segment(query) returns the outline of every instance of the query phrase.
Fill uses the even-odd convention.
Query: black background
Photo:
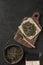
[[[0,65],[9,65],[9,64],[5,62],[3,55],[4,48],[8,45],[15,44],[16,42],[13,40],[14,34],[17,30],[18,24],[19,26],[21,22],[24,17],[28,17],[32,15],[35,11],[39,11],[39,12],[41,15],[40,19],[40,23],[42,27],[42,30],[38,38],[38,41],[37,39],[35,46],[36,44],[36,48],[34,49],[30,49],[23,46],[22,46],[24,50],[24,54],[25,52],[23,59],[22,58],[21,62],[20,62],[16,65],[24,65],[24,62],[26,58],[29,58],[27,57],[31,54],[33,56],[32,54],[40,55],[38,54],[41,53],[42,55],[39,59],[40,59],[41,63],[41,65],[43,65],[43,5],[43,0],[0,0]],[[34,58],[33,59],[37,57],[38,56],[36,56],[30,58]],[[9,42],[11,43],[7,43],[7,41]],[[17,43],[17,44],[18,44],[19,43]]]

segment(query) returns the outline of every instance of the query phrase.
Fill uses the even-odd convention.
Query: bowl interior
[[[4,54],[6,61],[12,64],[14,64],[18,62],[22,59],[23,55],[23,50],[20,46],[14,45],[10,46],[8,46],[5,50]]]

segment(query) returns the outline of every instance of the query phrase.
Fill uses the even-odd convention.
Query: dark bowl
[[[4,58],[7,63],[14,64],[18,63],[23,57],[23,50],[21,46],[19,45],[7,45],[9,46],[5,47],[4,52]]]

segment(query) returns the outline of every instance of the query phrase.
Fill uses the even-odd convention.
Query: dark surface
[[[19,26],[21,22],[23,18],[23,17],[27,16],[31,16],[35,11],[39,11],[40,15],[41,13],[40,22],[41,26],[43,27],[43,0],[0,0],[0,65],[10,65],[6,63],[4,59],[3,54],[4,48],[8,45],[10,45],[16,43],[13,39],[14,35],[14,34],[17,30],[18,24]],[[34,49],[30,49],[23,46],[22,46],[24,50],[25,54],[25,58],[28,58],[29,53],[32,53],[30,54],[34,53],[39,54],[41,52],[43,55],[43,28],[42,30],[38,38],[38,41],[37,39],[35,46],[36,44],[36,48]],[[24,65],[24,57],[21,62],[18,64],[16,65]],[[43,57],[40,57],[41,63],[41,65],[43,65]],[[7,43],[8,40],[12,42],[11,43]],[[34,57],[35,57],[35,56],[34,55]]]

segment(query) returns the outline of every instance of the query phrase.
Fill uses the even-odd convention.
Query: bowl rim
[[[23,59],[24,52],[23,54],[23,49],[20,45],[16,44],[10,44],[12,45],[8,45],[4,48],[3,55],[5,61],[10,64],[17,64],[20,60],[21,62],[22,57]],[[12,47],[12,46],[16,46],[20,48],[22,50],[22,54],[20,58],[15,62],[14,63],[10,63],[5,57],[5,52],[7,48]]]

